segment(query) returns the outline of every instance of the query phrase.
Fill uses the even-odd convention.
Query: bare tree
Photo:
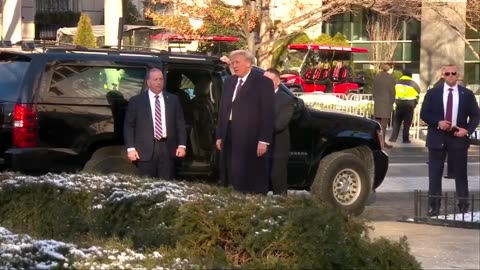
[[[397,30],[400,18],[422,20],[422,8],[429,7],[441,13],[442,8],[451,6],[444,1],[408,0],[319,0],[317,4],[307,7],[297,0],[288,19],[273,23],[270,8],[270,0],[242,0],[241,4],[237,5],[228,4],[226,0],[183,1],[179,0],[148,0],[153,4],[169,5],[175,7],[175,14],[183,14],[173,16],[164,14],[155,10],[152,5],[145,7],[145,15],[154,20],[157,24],[179,33],[196,34],[202,34],[188,26],[188,18],[193,17],[221,22],[227,28],[237,29],[248,45],[247,49],[255,53],[261,63],[269,63],[273,48],[273,42],[289,38],[292,32],[290,27],[295,26],[297,32],[305,30],[331,18],[336,15],[348,12],[354,13],[362,9],[368,10],[375,13],[379,20],[375,23],[377,27],[370,30],[373,40],[397,40],[399,34]],[[474,31],[479,32],[480,10],[480,0],[467,0],[467,16],[462,15],[452,4],[451,9],[457,11],[459,16],[463,16],[466,26]],[[392,42],[388,44],[390,48],[385,49],[386,45],[378,45],[387,54],[379,57],[391,58],[396,44]],[[458,34],[472,50],[479,60],[478,53],[466,39],[465,34],[457,30]],[[441,16],[444,22],[454,27],[448,16]],[[378,28],[391,29],[385,34]],[[184,16],[183,20],[177,17]]]
[[[392,62],[394,53],[398,45],[397,39],[398,40],[402,32],[402,24],[404,20],[403,18],[395,15],[375,13],[371,12],[368,17],[367,22],[367,31],[370,41],[372,41],[372,49],[371,53],[375,68],[375,70],[378,70],[381,64],[387,62]]]

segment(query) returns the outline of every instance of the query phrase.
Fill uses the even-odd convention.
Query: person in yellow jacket
[[[403,143],[410,143],[409,134],[409,130],[412,123],[414,110],[418,102],[419,92],[420,94],[420,88],[416,82],[412,78],[412,72],[406,69],[402,71],[402,77],[398,81],[395,86],[395,102],[396,106],[393,124],[393,128],[391,136],[389,140],[391,142],[396,142],[400,129],[401,125],[403,121],[403,130],[402,135],[403,139]]]

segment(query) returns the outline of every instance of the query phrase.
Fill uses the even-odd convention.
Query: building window
[[[469,86],[471,88],[476,88],[470,90],[476,90],[473,92],[477,91],[477,94],[480,94],[480,63],[465,63],[464,70],[465,75],[464,76],[464,84]]]
[[[79,11],[79,0],[37,0],[36,2],[36,6],[37,10],[42,11]]]

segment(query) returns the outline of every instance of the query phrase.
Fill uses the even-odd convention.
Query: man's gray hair
[[[150,68],[147,72],[146,76],[146,80],[150,79],[151,73],[156,72],[161,72],[163,76],[163,71],[161,69],[157,68]]]
[[[230,53],[230,59],[234,59],[232,58],[238,55],[241,55],[245,57],[252,65],[255,65],[256,61],[255,57],[253,55],[250,51],[244,50],[235,50]]]

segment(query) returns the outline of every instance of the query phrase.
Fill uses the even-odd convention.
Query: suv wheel
[[[334,206],[353,214],[358,215],[362,213],[367,202],[371,190],[372,182],[369,176],[369,170],[365,162],[355,154],[347,152],[335,152],[328,155],[320,161],[316,176],[311,187],[312,194],[320,199],[329,203]]]
[[[129,161],[124,148],[125,147],[115,146],[101,148],[95,151],[91,158],[85,165],[83,169],[84,172],[93,173],[107,174],[111,173],[132,174],[136,174],[137,170],[135,166]]]

